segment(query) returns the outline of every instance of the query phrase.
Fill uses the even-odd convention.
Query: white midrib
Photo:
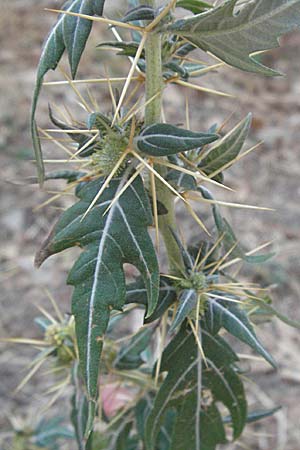
[[[91,353],[92,329],[93,314],[98,283],[98,275],[102,262],[103,253],[107,235],[109,234],[109,229],[113,219],[114,212],[118,202],[116,202],[112,207],[109,212],[101,238],[99,247],[97,255],[97,260],[94,274],[94,278],[92,288],[89,304],[88,332],[87,339],[86,367],[86,380],[87,384],[88,392],[90,392],[90,375]]]

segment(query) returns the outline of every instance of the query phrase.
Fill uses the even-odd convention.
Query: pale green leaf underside
[[[72,302],[72,310],[76,320],[76,330],[79,348],[81,366],[88,391],[90,397],[95,398],[97,389],[98,369],[103,336],[107,327],[110,309],[121,309],[125,302],[126,296],[125,277],[122,264],[127,263],[134,264],[141,273],[147,290],[148,302],[148,316],[154,311],[157,301],[159,290],[159,272],[155,251],[146,227],[152,224],[152,218],[149,207],[149,202],[145,192],[141,178],[137,178],[112,207],[104,217],[103,214],[115,196],[122,189],[128,177],[124,176],[113,180],[89,213],[83,218],[88,207],[103,184],[103,178],[86,184],[79,190],[78,195],[81,200],[64,213],[58,222],[52,234],[37,256],[39,263],[51,255],[67,248],[80,245],[85,250],[74,265],[68,277],[68,283],[75,287]]]
[[[255,72],[267,75],[278,75],[278,72],[264,66],[251,57],[253,53],[278,47],[278,38],[282,35],[291,31],[300,25],[300,0],[261,0],[249,1],[241,7],[237,14],[234,10],[238,0],[229,0],[220,6],[209,11],[187,19],[180,20],[169,26],[166,29],[187,39],[194,44],[204,50],[211,53],[228,64],[245,71]]]

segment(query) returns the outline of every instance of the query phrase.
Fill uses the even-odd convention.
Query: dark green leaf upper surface
[[[255,72],[267,75],[278,75],[278,72],[266,67],[250,56],[254,53],[278,47],[278,38],[283,34],[291,31],[300,25],[300,0],[255,0],[240,6],[238,12],[234,11],[238,0],[229,0],[218,7],[191,18],[180,20],[168,26],[167,30],[187,39],[202,49],[213,54],[230,65],[246,71]]]
[[[236,337],[240,340],[248,345],[252,348],[262,356],[274,367],[277,365],[271,355],[267,352],[258,339],[252,326],[247,317],[246,313],[240,308],[234,305],[230,304],[225,306],[221,303],[217,301],[213,301],[213,311],[217,321],[231,334]]]
[[[202,171],[208,175],[210,175],[222,169],[226,164],[226,167],[236,158],[241,150],[246,139],[250,128],[252,115],[250,114],[238,124],[228,133],[216,144],[210,149],[208,155],[201,160],[200,167]]]
[[[44,44],[37,71],[36,84],[33,96],[31,116],[31,130],[37,165],[38,174],[40,183],[44,182],[44,171],[42,153],[35,120],[35,114],[39,95],[41,90],[44,77],[49,70],[55,70],[66,48],[68,54],[72,76],[75,77],[80,59],[90,33],[92,21],[72,16],[63,13],[60,14],[56,23],[50,32]],[[105,0],[74,0],[65,2],[63,9],[67,12],[81,13],[91,15],[97,14],[102,15]]]
[[[159,295],[156,308],[150,316],[145,319],[145,323],[150,323],[157,319],[161,317],[171,305],[175,302],[177,297],[176,290],[170,283],[170,279],[169,279],[161,275],[160,280]],[[129,284],[126,288],[126,304],[135,303],[142,305],[147,305],[147,290],[144,283],[142,279],[138,279],[137,281]]]
[[[238,360],[235,354],[221,337],[213,336],[203,329],[200,337],[206,361],[202,360],[194,335],[188,329],[183,326],[180,331],[165,349],[161,363],[161,372],[167,371],[168,373],[156,397],[146,423],[146,441],[147,449],[152,450],[155,446],[156,437],[162,425],[166,412],[171,409],[176,411],[176,417],[171,438],[170,450],[180,450],[184,448],[215,450],[217,445],[226,442],[224,427],[220,413],[217,406],[218,401],[223,403],[229,411],[232,419],[234,438],[238,437],[244,427],[247,416],[247,409],[243,386],[232,365]],[[208,406],[203,397],[204,390],[209,390],[211,394]]]
[[[125,301],[126,295],[125,277],[122,266],[126,262],[135,265],[142,274],[147,291],[148,305],[148,316],[153,312],[156,306],[159,290],[159,271],[155,252],[147,228],[152,222],[149,203],[141,178],[137,178],[115,203],[107,213],[103,214],[115,196],[122,189],[128,177],[124,175],[111,181],[109,186],[88,214],[83,218],[85,212],[103,184],[103,178],[84,184],[77,194],[80,201],[66,211],[61,217],[47,241],[37,256],[37,264],[42,263],[48,256],[74,246],[80,246],[85,250],[74,265],[68,277],[68,283],[75,286],[73,297],[72,308],[76,321],[76,330],[80,354],[81,365],[89,395],[94,398],[96,394],[99,361],[103,337],[108,322],[110,308],[121,309]]]
[[[140,151],[152,156],[166,156],[190,150],[212,142],[218,139],[218,135],[210,133],[194,132],[168,124],[155,124],[147,127],[141,132],[141,134],[134,139],[135,144]]]
[[[189,10],[195,14],[198,14],[203,12],[207,10],[208,9],[212,8],[212,5],[206,2],[199,0],[180,0],[176,2],[176,7],[181,7],[187,10]]]

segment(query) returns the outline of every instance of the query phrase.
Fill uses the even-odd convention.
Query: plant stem
[[[156,95],[158,92],[162,92],[163,86],[161,49],[161,35],[153,31],[149,32],[145,45],[146,65],[146,101],[156,96],[146,107],[145,112],[145,125],[147,126],[161,121],[162,98],[162,94]],[[167,253],[170,271],[174,274],[178,274],[182,275],[184,268],[182,258],[177,244],[169,228],[176,229],[176,225],[174,203],[174,196],[167,186],[157,179],[156,182],[157,200],[164,205],[168,213],[159,216],[158,222],[160,232],[163,238]],[[157,165],[155,169],[164,177],[167,169]],[[156,7],[156,0],[148,0],[149,6]]]

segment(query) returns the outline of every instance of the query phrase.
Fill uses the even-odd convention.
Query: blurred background
[[[216,188],[215,193],[219,199],[274,208],[274,212],[251,211],[234,209],[224,209],[242,243],[250,250],[267,241],[274,240],[273,247],[277,253],[272,262],[257,268],[247,267],[242,271],[249,281],[260,281],[265,286],[270,285],[275,306],[284,313],[300,321],[300,206],[300,154],[299,150],[300,134],[300,33],[293,33],[281,40],[282,48],[273,51],[264,57],[264,62],[284,73],[284,77],[266,79],[225,67],[197,82],[201,85],[233,94],[234,98],[209,95],[197,91],[187,92],[185,88],[170,86],[164,100],[165,113],[168,121],[175,123],[185,123],[185,97],[189,99],[191,129],[205,130],[215,123],[220,125],[229,118],[227,131],[249,112],[253,112],[253,124],[247,148],[262,140],[263,144],[226,173],[226,182],[235,192],[229,193]],[[46,0],[1,0],[0,29],[0,202],[1,213],[0,222],[1,237],[0,252],[0,337],[40,337],[40,332],[33,319],[39,314],[36,305],[51,308],[44,289],[48,289],[64,312],[70,311],[70,288],[65,286],[66,274],[71,265],[74,254],[70,252],[51,258],[38,270],[33,267],[34,254],[63,208],[72,203],[72,195],[60,197],[45,207],[35,208],[56,194],[57,185],[49,185],[41,191],[36,185],[28,185],[25,178],[34,174],[33,156],[29,130],[29,114],[36,68],[44,38],[56,18],[53,13],[45,12],[44,8],[60,8],[61,1]],[[260,329],[259,334],[279,364],[279,370],[275,372],[261,362],[251,363],[252,374],[248,384],[250,398],[267,408],[283,404],[283,409],[274,417],[246,431],[240,447],[263,450],[296,450],[300,448],[300,371],[299,332],[275,320]],[[1,402],[0,427],[2,434],[10,430],[10,416],[34,417],[36,409],[50,400],[43,395],[49,384],[47,377],[40,372],[17,395],[12,392],[26,374],[26,366],[31,360],[34,350],[23,346],[0,344],[0,398]],[[123,75],[129,67],[127,60],[93,49],[103,36],[113,39],[102,24],[96,24],[80,67],[78,78],[94,78],[105,75],[104,60],[111,76]],[[45,128],[50,127],[47,108],[48,103],[65,106],[78,118],[86,117],[70,87],[48,87],[43,90],[38,116],[39,125]],[[91,85],[90,92],[100,103],[102,111],[110,111],[110,99],[106,87]],[[179,217],[185,222],[186,238],[190,243],[200,233],[197,225],[179,209]],[[54,159],[64,157],[61,149],[45,140],[45,155]],[[119,14],[118,2],[107,0],[108,10],[114,7]],[[47,75],[49,80],[64,79],[59,72]],[[200,205],[199,212],[205,218],[210,216],[209,210]],[[59,399],[53,411],[60,411],[64,401]],[[88,98],[89,93],[83,88],[82,93]]]

